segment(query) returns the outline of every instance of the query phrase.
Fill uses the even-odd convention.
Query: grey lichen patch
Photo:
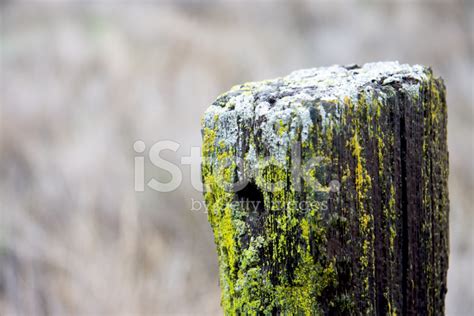
[[[447,190],[446,107],[442,80],[434,77],[430,69],[422,66],[400,65],[397,61],[362,65],[338,66],[301,70],[284,77],[239,85],[218,97],[205,113],[203,119],[203,153],[202,176],[207,190],[205,197],[218,251],[223,308],[227,314],[405,314],[415,306],[421,314],[430,314],[443,309],[446,290],[448,201]],[[339,190],[331,190],[335,180]]]

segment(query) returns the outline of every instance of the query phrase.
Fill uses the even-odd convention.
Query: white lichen
[[[259,82],[252,82],[234,86],[229,92],[222,94],[206,112],[204,116],[204,127],[212,129],[216,132],[216,142],[237,149],[237,155],[244,159],[255,159],[256,151],[254,144],[248,144],[247,153],[239,151],[239,126],[247,126],[252,132],[263,143],[270,156],[282,166],[286,165],[287,153],[292,142],[300,136],[302,142],[306,141],[313,123],[310,113],[310,107],[314,108],[323,121],[328,113],[321,104],[321,100],[335,107],[344,103],[349,98],[355,105],[361,91],[369,95],[373,95],[375,89],[389,85],[396,85],[408,94],[416,94],[422,81],[427,80],[427,69],[419,65],[412,66],[395,62],[377,62],[364,64],[363,66],[333,66],[299,70],[291,73],[287,76]],[[255,164],[249,163],[246,172],[254,172]],[[379,89],[378,94],[379,99],[387,97],[383,91]]]

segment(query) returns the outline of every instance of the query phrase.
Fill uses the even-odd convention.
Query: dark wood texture
[[[362,66],[336,67],[301,71],[284,78],[238,86],[218,98],[205,114],[203,121],[203,181],[207,189],[205,196],[219,257],[222,304],[226,314],[390,315],[443,315],[448,263],[448,187],[447,114],[444,85],[441,79],[435,78],[429,68],[387,62]]]

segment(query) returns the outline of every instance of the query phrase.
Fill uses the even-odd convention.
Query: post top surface
[[[266,101],[272,103],[297,99],[304,100],[343,100],[347,97],[355,99],[361,90],[398,83],[408,91],[412,91],[422,81],[426,80],[427,76],[430,71],[429,68],[419,65],[400,64],[396,62],[383,62],[367,63],[361,66],[351,65],[342,66],[338,65],[298,70],[293,72],[286,76],[264,81],[252,82],[234,86],[231,90],[223,94],[216,100],[215,105],[224,106],[230,100],[240,95],[253,95],[255,104]]]
[[[286,76],[258,82],[250,82],[235,86],[227,92],[219,96],[215,102],[208,108],[203,117],[203,127],[213,129],[216,133],[216,139],[230,147],[236,146],[240,138],[239,134],[243,126],[260,131],[262,135],[261,141],[265,143],[273,157],[280,162],[285,162],[286,148],[290,135],[296,133],[296,126],[301,126],[301,140],[305,141],[308,137],[313,122],[312,113],[316,111],[324,119],[340,105],[345,104],[348,100],[356,104],[361,95],[367,98],[374,97],[382,101],[395,91],[401,92],[412,98],[416,98],[420,93],[420,87],[432,77],[430,68],[419,65],[400,64],[396,62],[377,62],[365,64],[361,66],[354,65],[322,67],[295,71]],[[278,134],[278,125],[287,126],[289,130],[283,135]]]

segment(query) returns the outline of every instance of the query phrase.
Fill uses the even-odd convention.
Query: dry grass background
[[[169,4],[165,3],[111,1],[65,2],[1,1],[1,33],[0,220],[0,315],[113,315],[220,314],[217,263],[212,236],[204,213],[191,211],[191,198],[200,199],[200,193],[192,189],[185,175],[183,185],[175,192],[162,194],[149,190],[139,194],[133,190],[134,139],[142,139],[150,147],[156,140],[173,139],[182,145],[177,153],[168,153],[167,159],[177,162],[191,147],[200,145],[200,115],[216,96],[234,84],[279,76],[296,69],[325,65],[385,60],[431,65],[445,79],[448,91],[449,126],[451,222],[451,253],[447,305],[448,315],[469,315],[474,309],[473,271],[474,242],[473,183],[473,5],[468,1],[367,1],[217,2]],[[148,165],[147,176],[166,179],[167,175]]]

